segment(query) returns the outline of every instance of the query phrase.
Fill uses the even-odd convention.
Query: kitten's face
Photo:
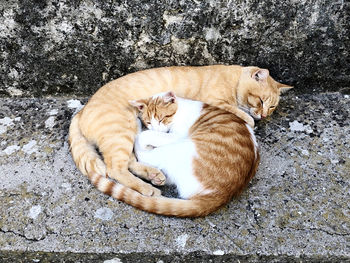
[[[130,104],[135,107],[138,111],[138,115],[141,120],[148,129],[163,132],[168,132],[171,127],[173,118],[177,110],[177,104],[175,95],[171,91],[166,93],[161,93],[144,100],[130,101]]]
[[[266,117],[271,115],[276,108],[279,102],[280,97],[280,93],[292,88],[291,86],[285,85],[278,82],[269,76],[269,70],[252,67],[253,68],[248,68],[246,72],[242,72],[245,76],[244,80],[239,84],[241,84],[238,90],[237,96],[239,107],[246,112],[251,115],[254,119],[259,120]]]

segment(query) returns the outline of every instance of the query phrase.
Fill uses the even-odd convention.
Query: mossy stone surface
[[[61,1],[57,0],[29,1],[10,0],[0,2],[0,72],[1,78],[0,97],[42,97],[55,95],[90,96],[100,87],[109,81],[128,73],[147,68],[176,65],[236,64],[245,65],[256,65],[270,70],[273,77],[290,85],[294,85],[299,93],[309,93],[327,91],[339,91],[350,94],[350,63],[349,59],[350,41],[349,23],[350,5],[348,1],[319,0],[309,1],[262,1],[250,0],[240,1],[214,0],[198,1],[155,0],[121,1],[107,1],[103,0],[89,1]]]
[[[261,154],[261,161],[258,172],[240,198],[233,200],[226,206],[215,213],[204,218],[190,219],[180,219],[158,216],[144,212],[104,195],[92,186],[88,179],[77,170],[70,156],[67,141],[67,136],[70,118],[80,104],[77,100],[66,98],[44,99],[0,99],[0,158],[0,258],[20,260],[26,258],[43,262],[59,258],[78,262],[79,256],[82,262],[117,258],[122,262],[201,262],[210,258],[214,262],[230,262],[235,259],[245,262],[347,262],[350,258],[349,248],[350,232],[349,199],[350,143],[350,97],[339,93],[316,95],[297,95],[291,93],[282,97],[280,105],[271,117],[258,123],[256,132]],[[165,194],[171,193],[172,189],[162,188]],[[80,99],[81,103],[85,103],[87,99]]]

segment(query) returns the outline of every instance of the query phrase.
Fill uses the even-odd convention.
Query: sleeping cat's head
[[[240,108],[250,114],[253,118],[258,120],[266,117],[272,114],[279,102],[280,94],[292,88],[293,87],[283,84],[276,81],[269,75],[269,71],[266,69],[261,69],[257,67],[242,67],[242,72],[237,90],[237,102]]]
[[[130,104],[137,109],[139,117],[144,124],[148,129],[163,132],[168,132],[171,127],[173,118],[177,110],[178,106],[174,92],[167,92],[155,95],[147,99],[136,100],[134,101],[129,101]]]

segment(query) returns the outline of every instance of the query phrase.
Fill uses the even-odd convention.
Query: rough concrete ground
[[[97,191],[75,167],[69,153],[67,135],[70,119],[79,102],[68,98],[38,99],[0,99],[0,262],[124,262],[332,262],[350,262],[350,96],[336,93],[298,96],[291,94],[282,98],[280,106],[271,118],[258,123],[256,132],[261,149],[261,163],[257,174],[241,197],[212,215],[197,219],[179,219],[152,215],[110,198]]]

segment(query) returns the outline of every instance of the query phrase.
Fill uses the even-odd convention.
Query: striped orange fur
[[[69,133],[69,140],[73,159],[80,171],[90,177],[94,175],[108,176],[116,180],[120,183],[146,196],[156,196],[161,194],[158,189],[136,177],[127,169],[132,164],[132,170],[140,177],[150,180],[157,178],[154,182],[163,181],[164,175],[159,171],[136,162],[132,154],[134,138],[137,130],[135,110],[129,105],[128,101],[146,98],[157,93],[172,90],[179,96],[202,101],[209,104],[233,113],[253,126],[254,122],[250,115],[256,114],[255,118],[264,117],[272,113],[273,109],[268,105],[277,106],[281,90],[291,88],[277,82],[270,77],[267,70],[253,67],[214,65],[215,66],[191,67],[174,67],[158,68],[141,71],[124,76],[108,83],[102,87],[94,94],[86,105],[72,120]],[[256,112],[257,107],[264,101],[264,111]],[[98,156],[94,146],[97,146],[103,157]]]
[[[254,136],[249,130],[245,122],[231,113],[205,104],[203,108],[200,116],[190,129],[189,136],[196,146],[198,154],[192,161],[193,173],[203,187],[198,193],[186,200],[161,197],[148,197],[106,178],[98,174],[93,174],[90,178],[93,184],[101,191],[106,194],[140,209],[153,213],[170,216],[185,217],[193,217],[204,216],[216,210],[231,200],[233,196],[238,196],[247,185],[256,172],[259,161],[259,155]],[[170,105],[155,107],[148,104],[148,112],[153,115],[162,114]],[[154,102],[154,99],[148,102]]]

